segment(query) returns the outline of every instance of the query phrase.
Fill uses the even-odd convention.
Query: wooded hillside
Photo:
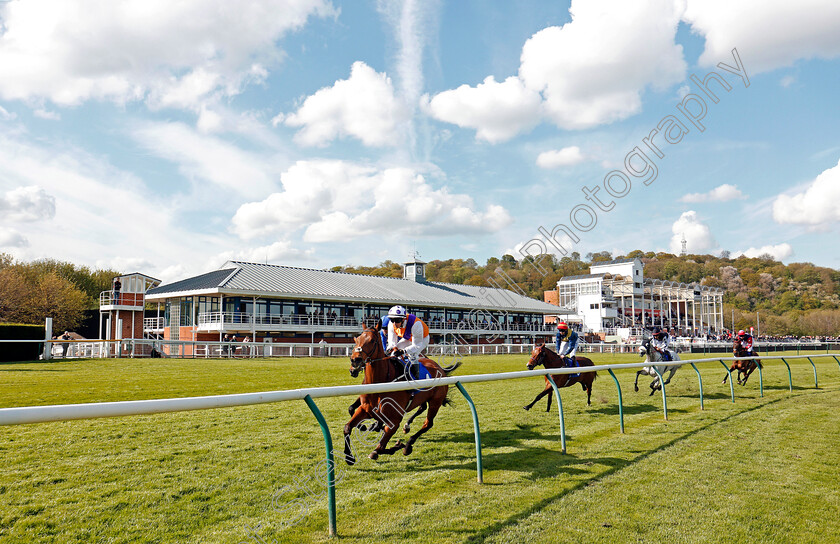
[[[482,266],[472,259],[433,260],[426,265],[426,276],[431,281],[490,286],[489,279],[505,287],[496,270],[500,268],[526,295],[542,300],[544,291],[555,289],[557,281],[562,277],[589,273],[589,264],[616,259],[638,257],[645,263],[645,277],[682,282],[694,282],[726,289],[724,315],[726,326],[730,328],[734,310],[735,328],[754,326],[757,311],[760,315],[762,332],[770,334],[817,335],[837,335],[840,331],[840,271],[807,263],[784,264],[767,255],[756,258],[741,257],[731,258],[727,251],[719,255],[689,255],[682,257],[667,253],[658,253],[636,250],[624,255],[612,255],[608,252],[589,253],[583,259],[577,252],[561,259],[546,254],[535,262],[530,258],[518,261],[511,255],[490,258]],[[402,277],[402,266],[398,263],[386,261],[375,267],[336,267],[332,270],[392,277]]]

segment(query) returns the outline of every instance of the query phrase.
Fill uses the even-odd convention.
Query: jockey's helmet
[[[569,334],[568,333],[568,329],[569,331],[568,325],[564,322],[560,322],[557,326],[558,331],[563,335]]]
[[[406,310],[403,306],[399,305],[394,305],[396,306],[391,307],[388,313],[389,319],[396,320],[401,320],[406,318],[407,314]]]
[[[739,330],[738,335],[739,337],[743,337],[746,336],[746,332],[743,330]]]

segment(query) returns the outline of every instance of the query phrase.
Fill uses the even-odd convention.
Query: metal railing
[[[338,327],[361,328],[364,322],[372,326],[378,319],[368,319],[345,316],[334,317],[309,314],[291,314],[287,315],[267,314],[257,314],[246,312],[220,312],[202,312],[197,315],[198,327],[208,330],[221,330],[220,325],[234,325],[253,326],[259,328],[272,327],[292,329],[296,326],[302,326],[307,328],[326,327]],[[548,323],[507,323],[465,320],[459,321],[433,321],[425,321],[431,331],[437,333],[455,332],[489,334],[498,334],[524,332],[554,332],[555,325]]]
[[[166,325],[166,321],[164,317],[157,317],[153,318],[144,318],[143,325],[145,331],[162,331]]]
[[[186,411],[261,404],[294,400],[304,400],[316,419],[322,431],[326,449],[329,523],[328,531],[331,536],[337,532],[337,517],[335,499],[335,461],[330,430],[324,417],[313,399],[389,392],[455,385],[469,404],[473,420],[476,449],[477,481],[483,484],[483,469],[480,428],[475,404],[462,384],[528,378],[545,376],[553,388],[558,406],[562,452],[566,453],[565,421],[561,396],[552,376],[575,373],[607,371],[614,380],[618,393],[618,405],[620,421],[620,431],[624,433],[623,403],[620,384],[613,370],[649,367],[651,362],[601,365],[589,367],[546,369],[489,374],[454,376],[415,381],[312,388],[254,393],[133,401],[6,408],[0,409],[0,425],[10,425]],[[669,362],[668,366],[692,365],[699,382],[700,409],[704,410],[702,377],[696,363],[718,363],[731,372],[725,361],[740,360],[735,358],[710,358]],[[781,360],[787,368],[791,393],[793,389],[790,366],[786,359],[807,359],[813,368],[816,389],[818,385],[816,366],[810,356],[766,357],[763,360]],[[668,419],[667,399],[664,381],[660,370],[653,366],[658,376],[662,395],[664,418]],[[840,365],[840,354],[820,354],[812,357],[832,357]],[[759,368],[760,391],[763,398],[763,372],[761,364]],[[732,403],[736,402],[731,378],[729,383]]]
[[[115,292],[116,291],[104,291],[100,293],[100,306],[111,306],[115,305],[124,306],[142,307],[145,302],[145,297],[144,293]]]

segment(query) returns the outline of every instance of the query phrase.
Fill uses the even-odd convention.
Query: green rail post
[[[837,356],[833,356],[832,354],[832,356],[838,363],[839,366],[840,364],[840,358],[839,360]]]
[[[762,370],[763,365],[756,362],[756,366],[757,366],[759,372],[760,388],[760,397],[764,397],[763,390],[763,368]]]
[[[789,365],[785,358],[781,358],[782,362],[786,365],[789,377],[789,387],[791,393],[792,391],[792,379],[791,370]]]
[[[667,420],[668,418],[667,400],[664,381],[663,375],[659,371],[656,366],[652,366],[653,370],[655,371],[658,376],[660,380],[660,389],[662,394],[664,415],[664,419]]]
[[[477,462],[477,480],[479,484],[483,483],[483,467],[482,460],[481,439],[479,422],[475,405],[470,396],[460,382],[455,382],[458,389],[467,401],[471,409],[474,427],[475,442]]]
[[[623,411],[623,404],[622,393],[621,388],[619,382],[612,369],[608,369],[608,371],[614,380],[618,393],[618,399],[620,422],[620,431],[623,435],[625,433]]]
[[[698,378],[701,409],[704,410],[704,404],[703,389],[702,378],[700,373],[698,369],[694,363],[690,363],[696,373]]]
[[[728,380],[730,388],[731,395],[731,399],[733,403],[735,402],[734,389],[734,387],[732,383],[732,379],[730,367],[722,360],[718,360],[726,370],[729,375]]]
[[[335,465],[333,455],[333,447],[332,440],[328,426],[323,415],[309,394],[304,399],[310,409],[316,418],[321,428],[326,448],[328,473],[328,504],[329,526],[329,536],[333,537],[337,535],[336,507],[335,492]]]
[[[807,357],[807,359],[812,365],[814,372],[815,388],[818,389],[818,383],[816,366],[815,365],[811,358],[812,357]]]
[[[560,425],[561,427],[561,443],[562,453],[566,453],[566,436],[565,429],[564,414],[561,397],[558,389],[552,375],[548,374],[547,373],[547,377],[554,391],[556,399],[558,405]]]

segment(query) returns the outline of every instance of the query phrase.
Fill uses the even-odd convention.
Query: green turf
[[[632,392],[633,372],[617,372],[624,394],[626,434],[618,434],[617,393],[609,374],[600,373],[589,408],[579,387],[562,389],[569,453],[562,455],[556,406],[546,415],[544,400],[528,413],[521,409],[543,386],[539,378],[467,385],[478,407],[483,439],[485,484],[477,484],[472,424],[467,404],[453,388],[455,406],[442,409],[434,428],[418,442],[414,454],[369,460],[362,446],[356,467],[339,466],[338,527],[342,542],[840,542],[840,437],[840,369],[834,360],[818,359],[820,390],[813,389],[813,371],[807,361],[792,362],[794,391],[788,392],[787,372],[781,362],[768,362],[764,372],[765,398],[758,397],[758,372],[746,387],[736,386],[737,403],[731,403],[721,366],[702,365],[706,410],[700,411],[697,377],[690,367],[678,372],[668,387],[669,421],[663,421],[660,395],[649,397],[645,377],[641,393]],[[326,542],[327,506],[319,480],[325,451],[319,428],[303,401],[271,405],[0,428],[0,542]],[[0,364],[0,407],[190,396],[357,383],[347,375],[348,362],[342,359],[208,360],[119,360]],[[459,375],[524,369],[525,356],[467,357]],[[339,446],[349,398],[317,400]],[[596,362],[637,362],[634,355],[594,355]]]

